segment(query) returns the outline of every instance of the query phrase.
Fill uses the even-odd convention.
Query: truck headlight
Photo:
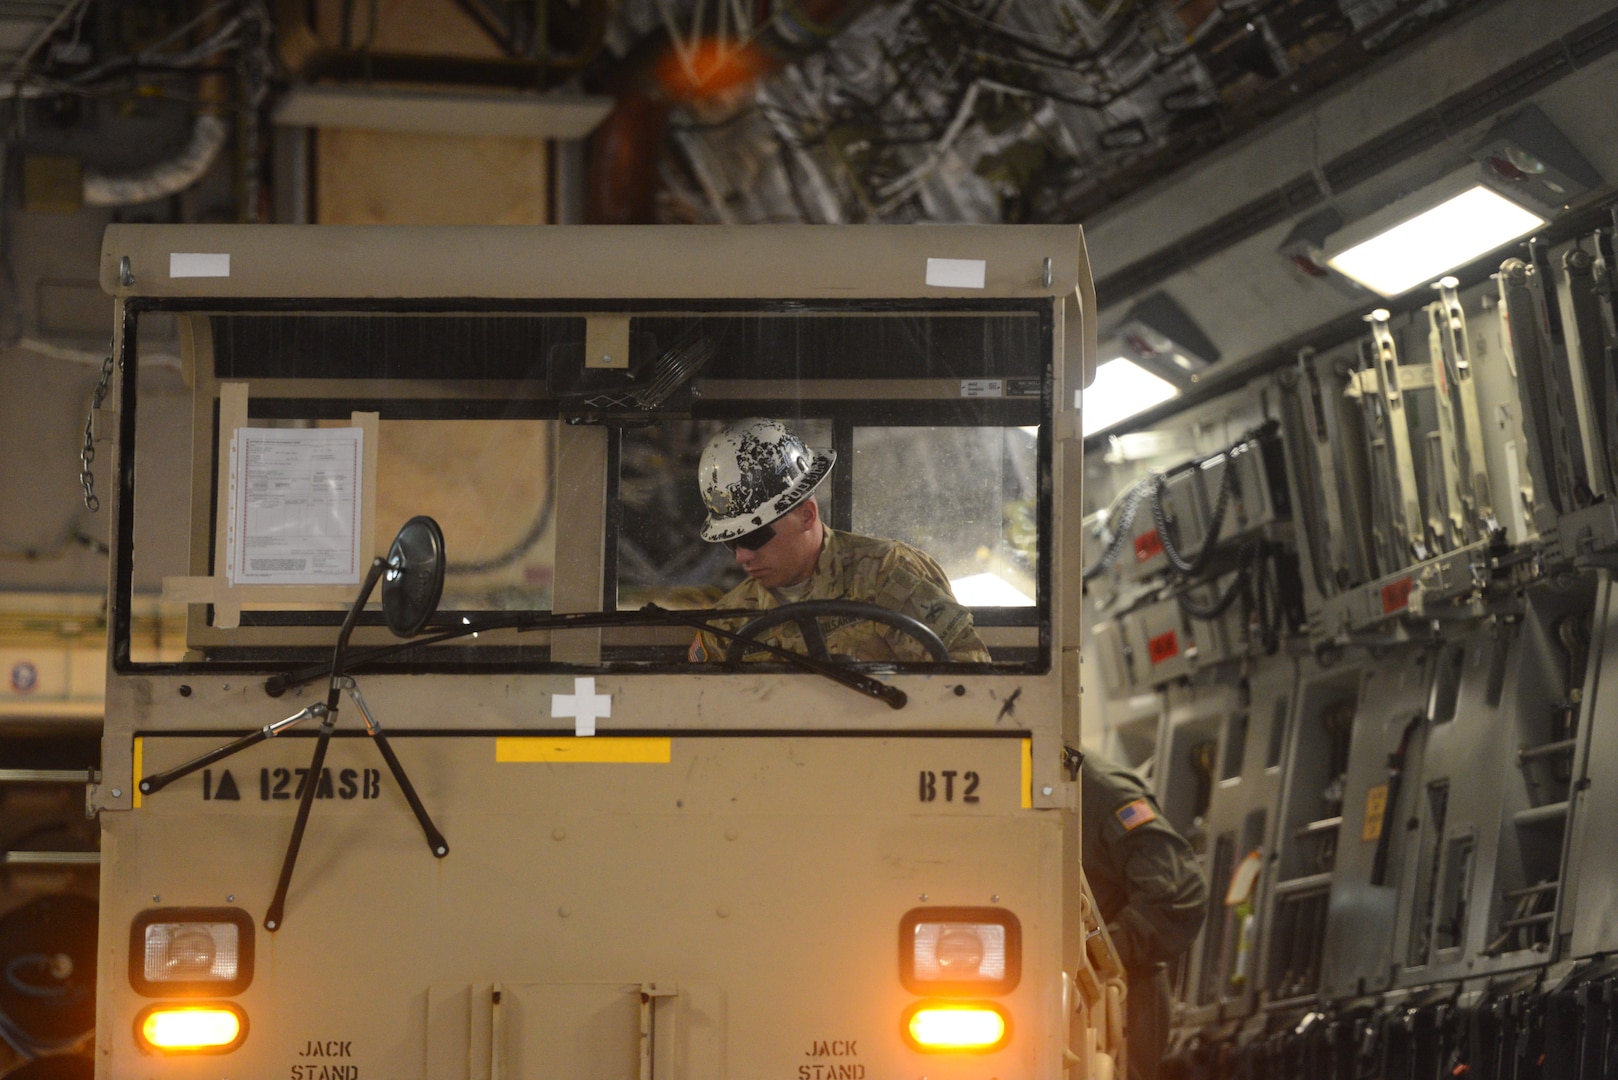
[[[235,908],[171,908],[142,911],[132,923],[130,946],[130,980],[134,989],[143,995],[167,997],[185,995],[231,996],[244,991],[251,981],[253,970],[253,922],[245,912]]]
[[[1021,932],[1018,918],[1002,908],[918,908],[904,914],[900,929],[900,970],[902,983],[913,993],[935,995],[967,995],[1002,994],[1014,989],[1020,977]]]

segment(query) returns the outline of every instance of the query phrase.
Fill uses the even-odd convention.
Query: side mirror
[[[420,632],[435,612],[441,597],[445,573],[444,539],[440,526],[430,517],[418,514],[402,526],[389,549],[381,587],[381,597],[384,619],[392,633],[399,637],[410,637]]]

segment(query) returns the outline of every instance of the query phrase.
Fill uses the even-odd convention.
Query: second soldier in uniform
[[[1198,861],[1188,842],[1166,820],[1149,790],[1133,772],[1088,752],[1081,767],[1083,868],[1127,975],[1126,1033],[1128,1080],[1154,1080],[1171,1021],[1168,966],[1188,950],[1203,924],[1207,906],[1207,890]]]

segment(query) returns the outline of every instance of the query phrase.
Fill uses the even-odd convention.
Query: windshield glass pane
[[[853,527],[856,532],[905,540],[929,552],[942,566],[958,599],[969,607],[1025,607],[1035,604],[1037,569],[1037,428],[961,427],[861,427],[854,429]]]
[[[262,310],[156,312],[185,326],[189,351],[179,366],[153,343],[154,375],[130,401],[135,433],[135,525],[124,588],[185,613],[184,663],[310,664],[327,651],[374,557],[386,556],[401,525],[423,515],[442,529],[447,574],[426,631],[437,637],[392,664],[506,665],[517,671],[616,665],[632,670],[672,669],[724,658],[732,639],[714,636],[706,649],[688,621],[646,610],[758,609],[823,598],[961,612],[951,645],[878,646],[845,628],[862,615],[828,614],[825,629],[838,662],[1042,664],[1040,480],[1051,468],[1039,450],[1050,355],[1046,316],[1030,308],[920,311],[787,305],[761,312],[418,311]],[[762,424],[802,472],[749,502],[756,447],[730,446],[725,494],[704,487],[704,450]],[[390,646],[380,585],[357,618],[356,648]],[[190,460],[189,495],[142,463]],[[558,617],[598,613],[585,638]],[[741,659],[780,663],[779,653],[741,648]],[[138,319],[129,354],[141,361]],[[881,590],[895,572],[905,588]]]
[[[437,521],[444,535],[447,564],[440,611],[522,611],[550,609],[554,574],[554,483],[555,421],[506,419],[380,419],[375,501],[376,536],[392,538],[411,517],[424,514]],[[344,421],[249,418],[252,428],[286,430],[348,427]],[[258,603],[245,605],[247,610],[274,610],[285,605]],[[342,604],[309,606],[347,608]]]

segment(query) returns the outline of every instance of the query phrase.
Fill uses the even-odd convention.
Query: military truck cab
[[[101,280],[116,301],[114,547],[103,781],[94,793],[103,825],[98,1077],[536,1078],[982,1079],[1106,1075],[1119,1062],[1119,970],[1086,901],[1078,855],[1079,391],[1094,363],[1093,297],[1078,228],[368,228],[115,226],[105,236]],[[727,546],[703,541],[697,460],[714,433],[744,417],[773,417],[837,462],[816,493],[830,529],[909,542],[935,559],[971,616],[988,658],[862,659],[813,643],[860,611],[788,613],[805,649],[757,649],[749,613],[714,614],[742,572]],[[152,653],[131,636],[132,599],[156,592],[184,621],[183,659]],[[692,652],[702,628],[728,635],[724,657]]]

